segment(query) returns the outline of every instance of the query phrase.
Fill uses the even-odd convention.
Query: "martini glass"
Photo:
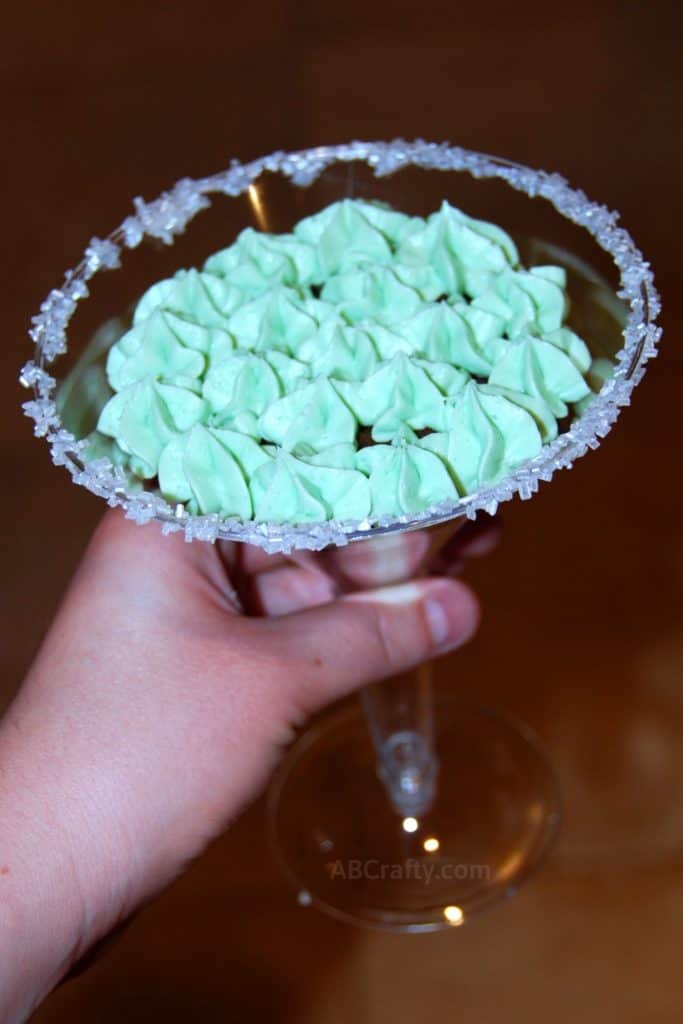
[[[24,407],[50,445],[54,461],[70,470],[73,478],[140,523],[158,520],[164,532],[183,530],[188,540],[235,540],[255,544],[270,552],[322,551],[362,542],[368,560],[380,556],[384,583],[398,582],[404,571],[395,536],[411,529],[429,529],[433,550],[469,518],[493,512],[515,494],[526,500],[558,469],[568,467],[607,434],[656,350],[658,301],[647,264],[612,212],[590,201],[559,177],[446,145],[398,142],[358,143],[268,156],[208,178],[182,181],[153,202],[135,201],[135,211],[107,239],[92,239],[81,262],[47,298],[30,331],[37,351],[20,378],[35,394]],[[225,246],[247,225],[278,233],[333,201],[352,196],[385,202],[406,213],[426,215],[446,200],[473,216],[498,223],[514,237],[525,266],[555,263],[566,267],[571,308],[567,322],[584,338],[596,360],[593,401],[573,410],[556,440],[508,476],[464,498],[429,508],[415,516],[377,517],[354,523],[264,524],[190,514],[183,505],[170,506],[152,486],[141,486],[106,455],[86,457],[86,440],[109,393],[103,369],[106,352],[130,322],[130,311],[112,320],[111,310],[127,310],[148,285],[184,266],[200,265],[209,253]],[[276,854],[304,903],[312,903],[344,920],[390,930],[422,931],[462,925],[473,913],[512,893],[548,849],[559,819],[559,796],[554,774],[537,738],[524,726],[493,712],[434,695],[428,665],[413,674],[365,689],[357,706],[348,705],[315,722],[296,741],[275,777],[268,803],[268,825]],[[58,356],[64,369],[59,387],[47,367]]]

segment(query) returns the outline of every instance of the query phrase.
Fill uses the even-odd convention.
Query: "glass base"
[[[268,803],[269,832],[278,860],[299,892],[299,902],[314,905],[344,921],[379,929],[416,932],[463,925],[469,916],[514,893],[519,884],[547,851],[559,823],[559,796],[555,776],[537,739],[526,727],[497,714],[464,705],[444,695],[436,695],[435,743],[439,761],[437,796],[429,811],[422,817],[403,817],[393,809],[376,771],[375,755],[361,707],[341,709],[300,735],[275,776]]]

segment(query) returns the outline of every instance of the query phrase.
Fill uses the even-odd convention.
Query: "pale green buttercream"
[[[293,355],[301,343],[315,334],[318,328],[318,322],[311,313],[304,307],[296,294],[280,285],[266,291],[256,298],[249,301],[232,314],[228,321],[227,328],[239,348],[260,351],[274,349]]]
[[[444,418],[445,430],[425,437],[419,444],[442,457],[451,473],[460,493],[466,494],[498,479],[527,459],[536,456],[543,446],[536,420],[524,407],[516,403],[510,396],[490,391],[487,387],[470,382],[447,407]]]
[[[297,236],[313,243],[321,273],[320,280],[324,280],[361,262],[370,262],[374,264],[386,264],[392,260],[392,250],[386,237],[364,214],[363,209],[347,199],[327,208],[323,221],[319,214],[300,222],[295,230]]]
[[[457,293],[475,296],[489,288],[496,276],[509,267],[517,265],[518,255],[514,242],[506,233],[494,225],[470,218],[444,201],[439,211],[428,217],[426,225],[408,234],[398,249],[398,262],[409,265],[429,265],[435,270],[441,281],[443,291],[449,294]]]
[[[332,315],[321,323],[316,334],[304,341],[297,350],[297,358],[303,362],[307,363],[313,376],[323,375],[346,381],[362,381],[372,373],[379,363],[379,356],[371,338],[365,331],[347,324],[339,315]]]
[[[139,323],[126,333],[117,344],[110,349],[107,360],[107,376],[113,390],[118,391],[144,378],[151,377],[172,381],[176,378],[199,379],[207,366],[203,351],[209,346],[212,330],[199,325],[188,323],[170,313],[155,311],[150,317]],[[229,337],[226,343],[231,346]]]
[[[120,448],[130,456],[130,465],[134,472],[146,480],[156,475],[161,451],[172,438],[188,430],[196,423],[201,421],[207,414],[206,402],[187,387],[176,387],[147,378],[136,382],[113,396],[104,407],[100,415],[97,428],[100,433],[115,438]]]
[[[332,204],[321,211],[300,221],[294,230],[296,237],[314,246],[321,272],[318,284],[340,271],[346,270],[362,262],[385,264],[392,261],[394,249],[409,232],[424,225],[421,219],[408,217],[381,204],[364,201],[347,199]]]
[[[236,351],[231,353],[225,358],[213,364],[206,376],[203,385],[203,394],[209,404],[210,410],[215,413],[246,411],[259,415],[283,394],[283,389],[277,374],[268,361],[260,355],[250,352]]]
[[[136,307],[134,315],[134,323],[138,323],[146,318],[157,309],[173,312],[206,326],[223,327],[228,316],[244,302],[245,292],[233,284],[211,274],[203,273],[195,269],[180,271],[172,278],[157,282],[143,295]]]
[[[300,382],[310,376],[309,366],[276,350],[259,353],[240,350],[235,350],[212,362],[203,384],[203,395],[207,400],[212,413],[224,416],[230,413],[246,411],[259,415],[281,396],[296,388]]]
[[[290,234],[272,235],[246,228],[233,245],[211,256],[204,265],[204,270],[214,275],[227,279],[232,284],[252,296],[279,284],[301,289],[321,277],[314,246]]]
[[[318,452],[314,451],[310,446],[303,444],[298,445],[294,453],[298,458],[313,465],[321,466],[329,468],[354,469],[357,449],[354,442],[340,442]]]
[[[290,451],[300,444],[307,444],[316,452],[337,443],[350,442],[355,439],[358,424],[356,418],[327,378],[320,377],[272,403],[261,416],[259,422],[262,437],[277,444]]]
[[[413,514],[440,502],[457,498],[457,492],[451,479],[442,462],[434,455],[415,444],[400,442],[394,445],[378,444],[358,450],[356,461],[357,467],[368,476],[372,501],[372,513],[379,515],[394,515]]]
[[[550,341],[526,335],[510,340],[493,368],[489,377],[490,383],[544,399],[556,417],[561,418],[567,415],[569,403],[577,401],[589,393],[589,388],[584,378],[570,357],[562,348]]]
[[[502,320],[503,332],[511,339],[524,332],[543,333],[557,330],[561,326],[566,310],[566,301],[564,289],[565,273],[560,267],[538,267],[528,271],[506,271],[496,276],[492,286],[473,300],[473,307],[487,311]]]
[[[402,425],[418,430],[426,428],[437,429],[441,428],[445,399],[443,393],[424,369],[413,361],[404,353],[397,353],[391,360],[385,363],[359,386],[340,381],[335,382],[335,387],[361,424],[372,427],[372,436],[374,441],[387,441],[393,438]]]
[[[205,514],[214,513],[245,518],[252,518],[252,506],[248,483],[249,478],[269,457],[258,443],[240,433],[195,425],[187,433],[175,437],[166,445],[160,457],[158,473],[161,492],[169,500],[186,504],[191,511]]]
[[[322,298],[328,302],[336,305],[352,324],[369,318],[383,324],[395,324],[415,314],[421,306],[423,301],[418,292],[401,281],[392,267],[364,263],[330,278],[322,289]]]
[[[273,459],[256,469],[250,484],[256,518],[267,521],[288,522],[322,521],[333,517],[361,521],[371,512],[370,483],[363,474],[353,469],[335,467],[331,468],[300,459],[280,449]]]

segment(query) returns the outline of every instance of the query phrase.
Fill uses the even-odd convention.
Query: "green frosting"
[[[562,327],[544,334],[544,340],[551,342],[567,354],[580,373],[588,376],[590,384],[590,374],[593,364],[590,352],[584,341],[572,331],[566,327]],[[613,365],[607,361],[603,361],[609,369],[608,376],[613,370]]]
[[[138,303],[134,315],[134,324],[143,321],[157,309],[171,311],[195,322],[207,326],[223,327],[227,317],[244,302],[244,292],[233,284],[211,274],[203,273],[195,269],[180,271],[172,278],[157,282],[144,294]]]
[[[447,408],[444,419],[446,430],[425,437],[419,444],[440,456],[449,470],[461,494],[469,493],[486,484],[496,481],[526,460],[538,454],[542,446],[541,436],[535,419],[523,405],[516,403],[514,393],[503,394],[471,381]]]
[[[322,298],[328,302],[338,305],[344,316],[354,323],[367,319],[386,324],[395,324],[415,314],[421,306],[423,301],[417,291],[402,282],[393,268],[364,263],[359,266],[330,278],[322,288]]]
[[[379,363],[379,357],[370,335],[362,330],[347,324],[339,315],[333,314],[321,323],[317,333],[303,342],[299,347],[297,353],[298,359],[309,366],[313,376],[322,375],[344,381],[362,381],[372,373]]]
[[[370,484],[363,474],[353,469],[323,466],[296,457],[281,449],[275,456],[256,470],[251,481],[251,491],[256,519],[265,521],[288,522],[322,521],[333,517],[351,520],[363,520],[371,510]]]
[[[435,269],[430,265],[407,265],[398,263],[393,265],[392,269],[399,281],[412,289],[424,300],[428,302],[435,302],[445,295],[442,279]]]
[[[260,465],[271,459],[256,441],[238,432],[207,428],[197,424],[186,433],[175,437],[164,448],[159,460],[158,473],[160,489],[168,500],[185,503],[192,512],[224,514],[248,519],[252,517],[252,503],[247,481]]]
[[[358,200],[342,200],[299,222],[294,230],[296,237],[315,247],[322,280],[361,263],[387,264],[392,262],[394,249],[411,230],[422,224],[419,218],[411,218],[382,205]]]
[[[301,221],[296,229],[297,236],[313,244],[322,276],[326,278],[356,265],[360,262],[370,262],[374,264],[388,264],[392,258],[392,250],[386,237],[365,215],[364,210],[351,201],[345,200],[328,207],[323,217],[319,214]]]
[[[318,322],[291,290],[280,285],[262,293],[259,297],[248,302],[235,311],[228,320],[227,329],[239,348],[259,351],[278,350],[290,355],[295,353],[301,343],[315,334],[318,328]]]
[[[453,397],[461,391],[470,378],[468,373],[464,370],[445,362],[441,362],[418,359],[413,359],[413,365],[423,370],[444,396]]]
[[[203,352],[210,346],[212,331],[200,325],[187,322],[172,314],[156,310],[148,319],[134,326],[109,352],[107,360],[107,376],[112,390],[119,391],[148,376],[173,382],[177,379],[199,379],[205,370],[206,362]],[[226,338],[226,346],[231,347],[230,339]]]
[[[470,217],[446,203],[424,220],[367,200],[342,200],[299,222],[289,234],[275,235],[246,228],[232,245],[208,258],[202,270],[184,270],[152,286],[139,300],[131,328],[108,352],[107,377],[114,394],[105,404],[87,450],[91,457],[109,453],[142,481],[158,481],[162,495],[196,513],[291,523],[413,514],[496,481],[531,457],[558,434],[557,419],[584,408],[592,393],[586,380],[605,376],[582,340],[564,324],[567,309],[565,270],[552,266],[522,268],[513,240],[499,227]]]
[[[319,279],[320,272],[314,247],[291,234],[271,235],[248,228],[241,233],[234,245],[210,257],[205,263],[204,270],[211,274],[228,280],[230,284],[253,296],[280,284],[301,289]]]
[[[498,325],[489,320],[480,322],[475,318],[473,325],[462,312],[444,303],[435,303],[427,306],[400,326],[401,334],[412,341],[412,351],[427,360],[451,363],[477,376],[486,376],[505,344],[497,329]]]
[[[390,360],[395,354],[402,352],[411,355],[416,351],[413,343],[404,330],[404,324],[398,325],[398,330],[370,321],[363,321],[357,325],[358,330],[369,338],[382,361]]]
[[[319,377],[271,404],[259,419],[259,426],[262,437],[279,445],[289,452],[299,445],[307,445],[315,451],[319,451],[341,442],[351,442],[355,439],[358,423],[356,418],[339,396],[336,390],[327,378]]]
[[[164,384],[148,378],[134,383],[113,396],[102,409],[97,426],[99,432],[116,440],[120,448],[130,456],[130,464],[132,471],[144,479],[153,478],[157,473],[160,455],[166,444],[175,436],[188,430],[206,415],[206,402],[188,388]]]
[[[529,271],[507,271],[497,276],[492,286],[473,301],[472,307],[486,311],[501,321],[501,332],[512,338],[526,331],[536,334],[554,331],[561,326],[566,311],[565,288],[565,271],[556,267],[537,267]]]
[[[376,441],[390,441],[404,425],[416,430],[425,429],[439,429],[443,424],[444,394],[425,370],[414,362],[404,353],[397,353],[389,362],[385,363],[359,386],[340,381],[335,381],[335,387],[361,424],[372,427],[372,438]]]
[[[354,469],[357,449],[355,444],[351,442],[341,442],[333,445],[317,453],[311,447],[302,444],[297,447],[297,457],[312,465],[317,465],[329,468]]]
[[[211,413],[222,420],[235,413],[248,412],[259,416],[275,401],[295,388],[310,375],[309,366],[276,350],[266,351],[261,355],[247,351],[235,350],[213,363],[204,380],[203,395],[207,400]]]
[[[544,399],[556,417],[561,418],[568,414],[568,403],[576,402],[588,394],[590,390],[584,378],[569,355],[558,345],[552,341],[526,335],[510,340],[493,368],[489,377],[490,383]]]
[[[549,405],[543,398],[536,396],[490,384],[480,385],[480,390],[489,395],[498,395],[508,399],[527,411],[534,419],[539,430],[542,441],[547,443],[555,439],[558,433],[558,426],[557,421]]]
[[[207,401],[211,412],[224,416],[233,413],[246,411],[259,415],[283,394],[283,388],[277,373],[266,359],[251,352],[235,351],[213,365],[205,377],[203,388],[203,395]]]
[[[434,455],[415,444],[400,442],[395,445],[379,444],[361,449],[357,454],[356,465],[368,477],[372,502],[372,513],[379,515],[391,515],[414,514],[425,508],[443,501],[457,499],[457,491],[443,463]]]
[[[425,226],[409,233],[398,249],[398,261],[408,265],[431,266],[440,277],[443,293],[475,296],[486,290],[500,273],[518,263],[518,255],[513,240],[503,231],[494,225],[470,218],[444,201],[440,210],[429,217]]]

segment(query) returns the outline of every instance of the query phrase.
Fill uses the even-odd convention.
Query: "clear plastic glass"
[[[574,189],[560,176],[445,144],[397,141],[392,143],[356,142],[293,153],[274,153],[204,179],[184,179],[153,202],[135,201],[135,212],[105,239],[92,239],[82,260],[46,298],[28,331],[35,347],[34,358],[22,368],[20,383],[34,393],[23,409],[35,422],[35,434],[47,439],[55,463],[64,466],[74,479],[141,524],[156,518],[166,532],[183,530],[188,539],[247,541],[271,551],[316,550],[389,531],[441,522],[457,516],[474,517],[479,510],[490,512],[517,494],[526,501],[559,469],[568,468],[607,435],[655,353],[660,331],[655,322],[660,307],[650,268],[628,233],[618,225],[618,215]],[[116,311],[125,310],[154,282],[184,266],[196,266],[248,225],[280,232],[330,202],[349,195],[378,199],[415,214],[433,211],[444,198],[472,214],[504,225],[518,242],[523,261],[538,263],[533,247],[541,245],[565,254],[570,268],[579,272],[588,310],[589,340],[596,354],[615,358],[615,373],[602,385],[598,398],[534,459],[528,460],[506,478],[455,501],[430,508],[415,516],[373,517],[358,523],[334,521],[318,524],[256,524],[214,516],[193,516],[181,505],[170,505],[157,493],[139,488],[106,458],[85,464],[83,442],[55,403],[57,383],[49,368],[59,356],[62,378],[98,327]],[[625,316],[623,331],[614,331],[615,309]]]
[[[276,154],[210,178],[183,182],[151,204],[136,201],[136,212],[106,240],[92,240],[82,264],[48,297],[32,328],[37,356],[22,372],[22,382],[36,393],[26,409],[50,444],[55,462],[68,468],[74,478],[140,523],[158,519],[165,532],[184,530],[188,539],[232,539],[255,543],[269,551],[315,550],[346,543],[382,544],[383,535],[450,522],[455,525],[518,494],[526,500],[560,468],[568,467],[607,434],[655,351],[657,299],[648,266],[612,213],[571,189],[563,179],[453,147],[397,142],[321,148],[300,154]],[[107,349],[127,325],[127,314],[112,320],[111,311],[126,310],[148,285],[184,266],[197,265],[248,225],[271,231],[289,231],[296,221],[337,199],[356,196],[384,201],[405,212],[426,215],[445,199],[472,215],[500,224],[516,239],[524,265],[559,263],[568,270],[569,321],[596,355],[611,362],[614,371],[595,385],[596,397],[539,456],[474,495],[409,516],[373,518],[360,523],[256,524],[189,514],[182,505],[170,506],[154,489],[142,489],[105,459],[86,465],[81,440],[92,428],[107,393],[102,367]],[[376,927],[415,931],[461,925],[473,912],[510,893],[546,851],[560,814],[555,779],[537,740],[522,726],[490,713],[433,698],[427,665],[416,676],[370,687],[361,696],[362,709],[338,711],[300,736],[279,772],[269,801],[269,823],[277,854],[302,897],[344,919]],[[68,325],[69,348],[58,393],[47,366],[65,349]],[[97,324],[106,323],[82,351]]]

